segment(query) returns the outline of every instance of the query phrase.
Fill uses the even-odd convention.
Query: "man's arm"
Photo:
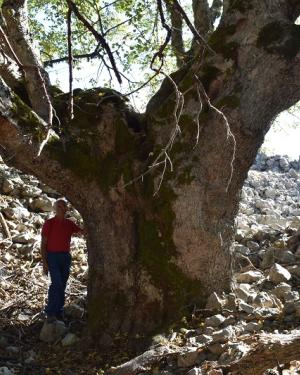
[[[42,235],[41,244],[41,255],[43,267],[43,271],[46,276],[48,273],[48,265],[46,253],[47,245],[47,237],[44,235]]]
[[[83,228],[74,222],[72,220],[72,232],[73,232],[72,234],[76,236],[76,235],[79,236],[86,236],[87,232],[85,228]]]

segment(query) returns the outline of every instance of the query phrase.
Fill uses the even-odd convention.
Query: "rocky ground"
[[[234,249],[234,284],[232,293],[221,295],[212,294],[205,309],[194,308],[190,316],[186,316],[169,331],[153,337],[149,350],[131,360],[133,353],[122,352],[122,338],[115,337],[115,346],[107,353],[97,351],[86,337],[85,310],[87,267],[84,238],[75,238],[73,242],[73,267],[67,294],[66,324],[44,325],[42,312],[49,280],[43,275],[38,253],[41,224],[51,213],[53,202],[59,195],[32,177],[23,174],[0,163],[0,370],[0,374],[104,374],[127,375],[134,374],[173,375],[178,374],[199,375],[203,374],[214,375],[233,373],[240,374],[300,374],[300,246],[300,160],[291,162],[285,157],[268,158],[260,154],[248,177],[243,190],[239,214],[237,218],[237,231]],[[72,208],[70,215],[75,221],[80,222],[80,215]],[[286,364],[282,369],[278,364]]]

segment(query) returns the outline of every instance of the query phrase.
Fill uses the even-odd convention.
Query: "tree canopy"
[[[193,39],[193,34],[179,12],[173,9],[173,4],[171,0],[164,3],[146,0],[125,0],[105,1],[89,0],[83,2],[75,1],[78,10],[94,28],[100,34],[105,38],[112,52],[123,83],[119,87],[110,62],[101,45],[90,32],[87,32],[86,26],[73,13],[72,18],[72,51],[74,58],[74,69],[82,69],[83,64],[98,72],[96,77],[92,77],[89,82],[91,86],[110,86],[117,87],[123,93],[129,92],[138,88],[150,79],[146,96],[152,95],[165,76],[156,76],[150,66],[153,58],[159,51],[162,45],[166,44],[162,54],[164,55],[163,68],[166,73],[171,73],[183,60],[188,61]],[[67,20],[68,2],[55,0],[28,0],[30,32],[35,43],[41,54],[41,59],[47,68],[55,69],[58,63],[68,60]],[[215,1],[208,10],[211,14],[210,26],[208,33],[213,30],[212,23],[220,16],[222,1]],[[193,24],[193,13],[199,6],[203,8],[202,1],[187,2],[183,2],[183,9]],[[161,62],[156,60],[154,66],[159,66]],[[207,38],[207,31],[202,34]],[[157,56],[160,61],[161,56]],[[87,61],[92,64],[87,65]]]

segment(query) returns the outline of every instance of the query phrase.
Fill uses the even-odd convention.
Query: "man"
[[[58,199],[55,203],[55,216],[45,221],[42,230],[41,253],[43,265],[43,270],[46,275],[50,272],[51,284],[48,293],[48,302],[45,311],[47,315],[47,321],[50,322],[63,318],[63,310],[65,299],[65,290],[70,271],[71,262],[70,245],[72,235],[76,233],[79,234],[85,234],[85,231],[77,225],[72,220],[65,218],[68,207],[66,201],[62,199]]]

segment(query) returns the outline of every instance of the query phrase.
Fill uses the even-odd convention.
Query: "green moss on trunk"
[[[297,55],[300,50],[300,26],[298,25],[287,23],[280,21],[274,21],[264,26],[260,31],[257,40],[257,47],[265,49],[268,53],[276,53],[284,56],[288,59],[292,59]]]
[[[201,301],[201,285],[199,281],[191,279],[174,263],[178,254],[173,239],[173,233],[175,221],[175,214],[172,207],[172,202],[176,199],[176,195],[171,188],[167,186],[166,181],[156,197],[151,197],[150,205],[152,214],[148,215],[143,213],[138,217],[138,243],[139,249],[138,254],[138,258],[141,265],[151,277],[153,284],[163,293],[164,307],[164,320],[163,324],[167,324],[176,319],[176,311],[180,314],[184,313],[184,309],[192,303]]]
[[[31,108],[27,105],[16,95],[12,93],[12,106],[11,110],[17,121],[18,126],[22,129],[22,131],[31,135],[33,140],[37,142],[41,142],[46,132],[46,128],[42,122]]]
[[[251,0],[229,0],[228,11],[233,12],[238,11],[242,13],[244,13],[249,10],[253,8],[253,5],[251,4]]]
[[[211,35],[208,40],[208,42],[212,49],[217,53],[222,54],[225,59],[231,59],[235,61],[237,60],[238,51],[239,45],[236,41],[228,41],[229,38],[235,34],[236,30],[236,24],[231,24],[229,25],[219,26]]]

